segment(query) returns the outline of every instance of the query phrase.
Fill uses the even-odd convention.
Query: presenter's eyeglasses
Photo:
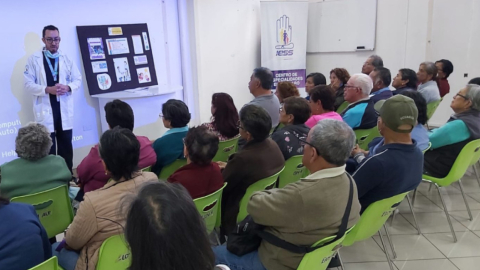
[[[55,43],[59,43],[61,40],[61,38],[59,37],[57,38],[48,38],[44,39],[48,42],[47,43],[51,44],[55,42]]]

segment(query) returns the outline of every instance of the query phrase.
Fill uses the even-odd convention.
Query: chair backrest
[[[177,159],[172,163],[162,168],[162,169],[159,175],[159,179],[163,180],[167,180],[170,175],[183,166],[187,164],[187,160],[185,159]]]
[[[151,166],[147,166],[149,167],[146,167],[140,170],[143,172],[151,172]]]
[[[433,143],[429,142],[427,148],[426,148],[423,150],[422,151],[424,154],[426,152],[431,148],[432,144]]]
[[[338,108],[336,111],[338,114],[339,112],[339,114],[343,112],[349,104],[347,101],[344,101]]]
[[[479,160],[480,156],[480,139],[472,141],[465,145],[459,154],[454,163],[448,174],[439,185],[443,186],[450,185],[451,183],[456,181],[463,177],[469,166],[473,165]]]
[[[49,259],[45,261],[40,264],[29,269],[30,270],[55,270],[60,269],[58,265],[58,258],[55,256],[54,256]]]
[[[288,159],[285,163],[285,168],[279,176],[279,180],[278,185],[279,188],[282,188],[288,184],[295,182],[302,178],[306,169],[302,161],[302,155],[296,155],[298,156],[293,156]]]
[[[68,187],[65,185],[37,193],[16,197],[11,199],[12,202],[19,202],[33,205],[41,223],[45,229],[49,238],[55,237],[57,235],[64,232],[66,228],[70,225],[73,220],[73,211],[70,199],[68,193]]]
[[[355,242],[363,240],[369,238],[378,232],[392,213],[403,200],[408,193],[407,192],[400,194],[375,202],[368,206],[366,210],[362,214],[358,222],[355,226],[347,235],[343,243],[344,246],[350,246]]]
[[[429,120],[433,115],[436,110],[443,99],[442,97],[440,100],[428,103],[427,106],[427,116]]]
[[[254,192],[258,191],[267,190],[274,188],[276,185],[277,180],[280,174],[284,169],[285,167],[284,168],[275,174],[269,177],[260,180],[254,183],[248,187],[242,199],[241,199],[239,208],[239,212],[237,216],[237,222],[239,222],[243,220],[248,215],[247,210],[247,206],[250,199]]]
[[[376,126],[370,129],[360,129],[354,130],[356,136],[357,142],[358,143],[360,148],[364,150],[368,150],[368,145],[375,137],[379,137],[381,135],[380,134],[377,127]]]
[[[214,162],[218,161],[227,162],[230,155],[237,152],[238,146],[238,141],[240,137],[241,136],[238,136],[230,140],[219,142],[218,150],[212,161]]]
[[[106,239],[102,244],[99,251],[98,260],[96,267],[97,270],[113,270],[111,269],[120,270],[126,270],[130,268],[131,262],[131,252],[123,234],[112,236]]]
[[[209,235],[215,227],[217,221],[217,217],[220,213],[219,208],[220,210],[221,200],[223,190],[228,183],[224,183],[224,184],[220,189],[209,195],[199,198],[193,200],[196,207],[204,221]]]

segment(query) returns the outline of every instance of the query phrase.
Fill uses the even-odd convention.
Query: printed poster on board
[[[105,58],[105,54],[103,45],[102,40],[102,38],[89,38],[87,39],[90,56],[90,60],[106,59]]]

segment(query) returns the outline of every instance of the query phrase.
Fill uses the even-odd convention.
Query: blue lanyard
[[[55,58],[55,68],[53,68],[50,60],[47,56],[46,52],[45,55],[45,56],[49,67],[53,77],[54,81],[57,81],[58,70],[58,66],[59,58]]]

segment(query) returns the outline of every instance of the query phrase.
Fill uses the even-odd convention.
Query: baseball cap
[[[400,95],[396,95],[386,100],[380,100],[373,106],[378,113],[387,127],[395,132],[402,133],[410,133],[417,123],[418,114],[418,110],[414,101],[414,100],[406,96]],[[405,128],[404,125],[408,125],[412,128]]]

